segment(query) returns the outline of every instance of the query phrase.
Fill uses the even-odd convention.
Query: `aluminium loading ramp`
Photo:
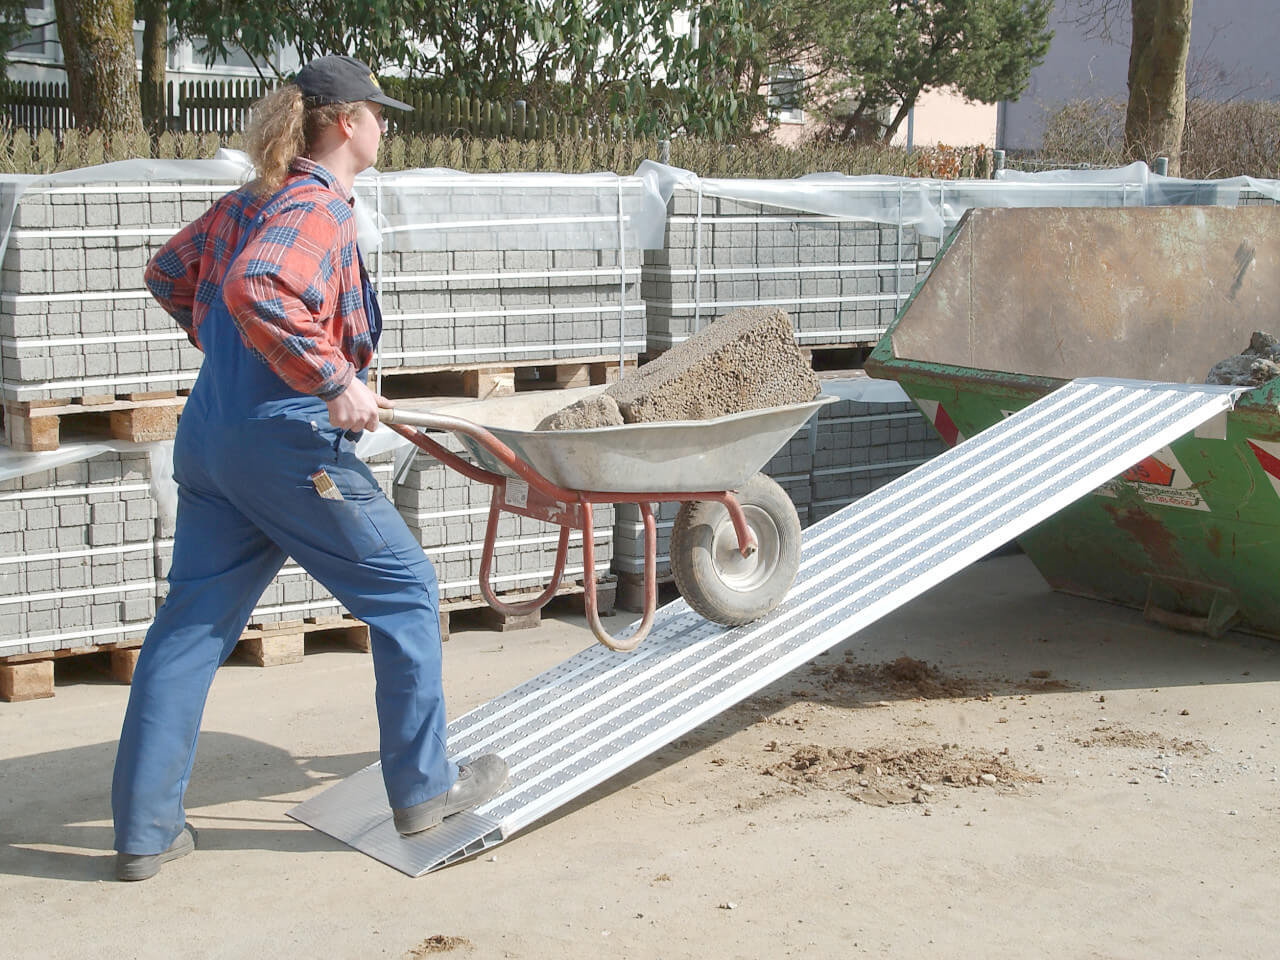
[[[290,810],[289,815],[414,877],[480,852],[496,844],[857,632],[1173,441],[1230,409],[1241,388],[1091,379],[1076,380],[804,531],[801,566],[795,584],[778,608],[762,620],[731,630],[704,620],[678,600],[658,610],[650,637],[631,655],[595,646],[455,720],[449,727],[449,747],[458,759],[495,751],[510,763],[510,780],[493,800],[412,838],[396,834],[377,763]]]

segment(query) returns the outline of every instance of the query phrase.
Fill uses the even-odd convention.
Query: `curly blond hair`
[[[301,90],[296,84],[287,83],[268,93],[252,106],[250,120],[245,133],[246,150],[257,171],[257,178],[249,185],[258,195],[270,195],[281,188],[294,159],[307,154],[322,131],[343,116],[354,117],[363,105],[363,101],[315,106],[306,106]]]

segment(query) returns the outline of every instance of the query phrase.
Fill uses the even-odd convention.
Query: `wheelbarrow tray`
[[[518,456],[554,484],[569,489],[599,492],[630,492],[652,490],[687,492],[735,490],[761,469],[820,407],[839,399],[822,395],[804,403],[758,409],[702,421],[670,421],[573,430],[547,431],[520,429],[488,421],[482,412],[473,417],[461,410],[456,411],[489,430]],[[457,433],[468,452],[483,468],[507,475],[512,474],[479,440]]]

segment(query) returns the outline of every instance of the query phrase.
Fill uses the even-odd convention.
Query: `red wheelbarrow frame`
[[[752,556],[757,546],[738,501],[731,491],[679,492],[601,492],[566,489],[548,480],[484,427],[459,417],[413,412],[411,426],[398,420],[395,409],[381,409],[381,421],[420,449],[470,479],[493,486],[480,572],[480,589],[485,601],[496,611],[512,617],[539,611],[557,594],[565,568],[571,530],[583,531],[585,614],[596,640],[614,651],[633,651],[650,632],[657,605],[656,563],[657,543],[652,503],[700,501],[715,501],[727,507],[743,557]],[[640,508],[645,530],[644,614],[638,628],[625,640],[613,637],[600,622],[596,601],[592,505],[634,503]],[[556,561],[550,585],[534,600],[512,604],[497,599],[490,582],[499,516],[503,511],[559,525],[560,529]],[[456,455],[425,434],[420,428],[448,431],[472,437],[520,480],[484,469]]]

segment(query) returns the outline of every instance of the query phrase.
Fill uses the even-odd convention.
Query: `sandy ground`
[[[281,668],[225,667],[215,683],[187,806],[202,848],[142,885],[113,883],[107,787],[127,688],[88,678],[61,685],[54,700],[0,706],[0,957],[700,957],[1000,956],[1085,958],[1274,957],[1280,952],[1280,781],[1280,644],[1233,635],[1219,642],[1147,626],[1135,612],[1049,593],[1024,557],[1005,557],[981,563],[496,849],[436,874],[412,880],[285,817],[287,808],[373,761],[372,669],[363,655],[331,649]],[[472,707],[576,652],[589,641],[580,620],[567,616],[519,634],[459,631],[446,646],[446,683],[454,713]]]

